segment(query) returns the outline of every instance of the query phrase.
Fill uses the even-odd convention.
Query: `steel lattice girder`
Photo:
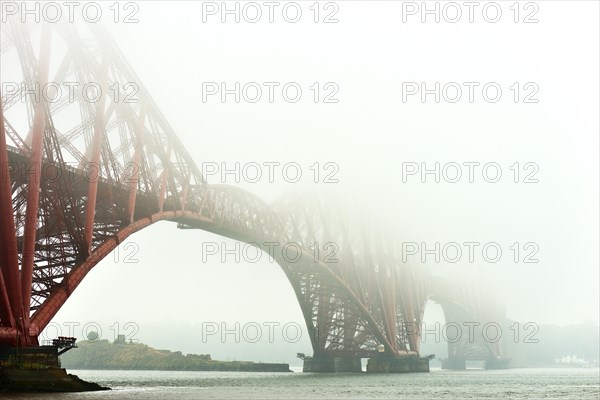
[[[50,35],[50,28],[11,22],[2,26],[2,35],[8,38],[2,49],[2,79],[15,73],[21,91],[2,95],[2,188],[0,211],[3,224],[0,284],[0,341],[21,345],[36,345],[38,336],[90,270],[128,236],[162,219],[176,222],[180,228],[202,229],[261,247],[267,242],[296,243],[302,248],[302,262],[292,263],[280,256],[274,257],[288,278],[300,304],[316,356],[369,357],[383,344],[387,353],[399,356],[418,354],[425,303],[430,293],[429,272],[401,263],[399,244],[373,227],[366,218],[357,219],[353,212],[339,206],[345,202],[312,193],[289,195],[270,205],[244,190],[222,185],[209,185],[117,47],[101,25],[93,24],[78,30],[75,25],[56,25]],[[27,95],[24,103],[16,99],[41,82],[49,81],[47,57],[62,57],[52,82],[76,82],[81,85],[95,83],[103,89],[99,101],[89,102],[79,93],[72,100],[53,103]],[[130,82],[137,83],[139,102],[124,103],[110,87]],[[329,244],[336,249],[336,263],[324,252],[314,259],[315,244]],[[41,49],[37,57],[32,44],[39,39]],[[19,280],[19,263],[23,272]]]

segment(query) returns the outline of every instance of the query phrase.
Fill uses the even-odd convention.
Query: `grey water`
[[[195,400],[200,399],[421,399],[592,399],[600,400],[600,373],[598,368],[531,368],[527,369],[451,371],[432,369],[431,373],[398,374],[314,374],[297,372],[291,373],[209,372],[203,371],[129,371],[69,370],[85,380],[99,383],[112,388],[112,391],[80,393],[48,394],[0,394],[0,398],[15,399],[80,399],[84,400],[107,399]]]

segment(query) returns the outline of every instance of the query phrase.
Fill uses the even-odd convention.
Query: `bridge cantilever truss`
[[[330,198],[306,193],[287,196],[270,205],[248,192],[229,186],[208,184],[160,111],[102,25],[30,25],[11,22],[2,26],[2,83],[14,77],[0,101],[0,163],[2,167],[2,191],[0,197],[1,238],[0,273],[0,342],[20,346],[36,346],[38,336],[90,270],[128,236],[162,219],[176,222],[180,228],[202,229],[268,249],[268,243],[296,243],[301,258],[291,261],[277,252],[273,255],[293,286],[313,343],[315,356],[368,357],[376,354],[382,345],[386,354],[397,356],[418,356],[421,324],[430,289],[428,272],[402,263],[399,244]],[[68,83],[101,89],[92,102],[87,92],[78,90],[53,102],[30,93],[49,85],[69,92]],[[136,89],[136,102],[125,101],[123,93],[112,89],[128,87]],[[316,257],[314,246],[324,246]]]

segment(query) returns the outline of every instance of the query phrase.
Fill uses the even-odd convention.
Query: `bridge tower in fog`
[[[487,369],[507,368],[509,361],[507,354],[515,346],[509,342],[514,336],[503,308],[485,288],[465,281],[455,277],[433,277],[432,281],[430,299],[441,306],[446,320],[445,324],[446,332],[453,332],[447,334],[448,358],[442,361],[442,369],[465,369],[468,361],[484,361]]]

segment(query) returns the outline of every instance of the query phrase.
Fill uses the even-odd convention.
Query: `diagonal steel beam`
[[[43,98],[35,104],[35,112],[32,130],[32,151],[30,159],[30,165],[26,214],[25,219],[23,253],[21,272],[22,309],[23,311],[24,333],[28,331],[33,267],[34,262],[40,190],[40,186],[42,175],[42,148],[44,139],[46,115],[46,105]],[[50,56],[51,38],[51,30],[49,24],[43,24],[38,65],[38,80],[42,88],[47,82]]]
[[[9,164],[7,151],[5,131],[5,122],[1,103],[0,106],[0,167],[1,171],[0,212],[0,219],[2,222],[0,225],[0,294],[1,298],[0,317],[2,321],[2,325],[16,328],[15,319],[15,315],[20,315],[21,303],[22,305],[20,283],[19,279],[18,256],[12,203],[10,175],[8,169]]]

